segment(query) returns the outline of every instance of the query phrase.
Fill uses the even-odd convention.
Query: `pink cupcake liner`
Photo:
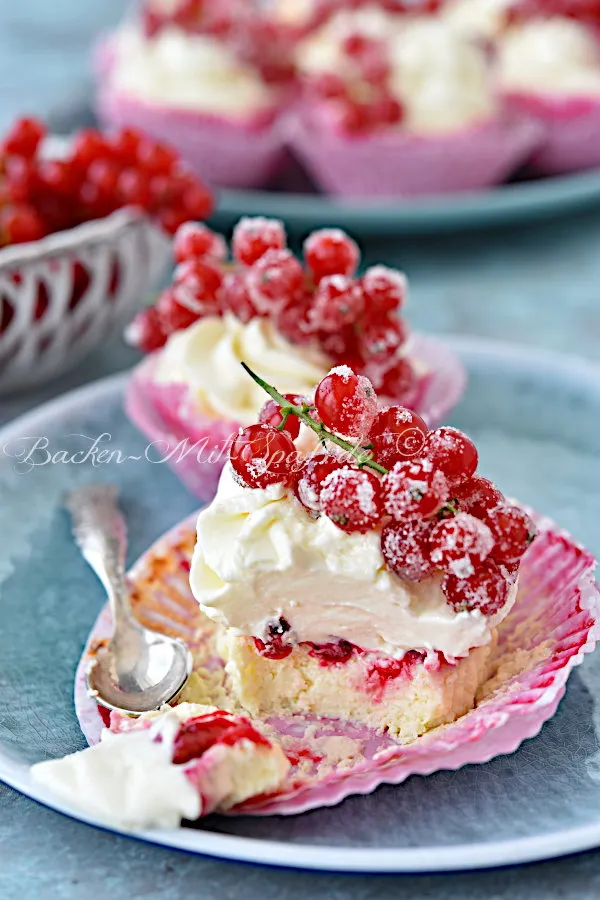
[[[393,197],[443,194],[482,189],[502,182],[532,155],[541,138],[539,124],[522,116],[506,116],[445,136],[431,137],[389,132],[378,136],[347,138],[329,129],[317,126],[307,117],[294,123],[290,137],[291,146],[323,189],[332,194],[348,197]]]
[[[269,120],[261,116],[242,121],[148,103],[114,90],[108,79],[101,85],[96,98],[96,114],[105,127],[116,128],[127,126],[138,128],[157,139],[167,142],[176,149],[194,172],[213,186],[243,189],[263,187],[273,178],[285,159],[286,149],[279,122],[270,113]]]
[[[579,171],[600,166],[600,98],[576,98],[544,97],[540,95],[511,93],[506,98],[508,106],[517,114],[526,115],[537,121],[544,132],[544,138],[531,160],[531,168],[539,172],[550,175]]]
[[[226,461],[229,444],[241,425],[234,421],[212,419],[201,416],[191,408],[186,386],[159,384],[153,380],[155,357],[151,355],[135,369],[126,390],[125,409],[130,419],[149,440],[156,457],[163,456],[172,470],[189,491],[205,502],[214,496],[221,471]],[[414,335],[411,340],[411,356],[424,364],[429,373],[419,380],[415,393],[409,405],[422,416],[430,427],[436,427],[457,404],[465,390],[467,376],[463,365],[451,349],[442,342],[428,336]]]
[[[523,741],[536,736],[545,722],[553,715],[563,695],[570,672],[593,650],[600,635],[600,593],[592,575],[596,564],[593,556],[553,523],[533,513],[541,533],[522,561],[518,601],[502,626],[495,660],[504,666],[504,674],[489,686],[478,706],[452,724],[438,728],[407,745],[400,745],[389,738],[347,723],[304,716],[268,719],[271,736],[281,739],[293,765],[285,784],[274,794],[252,799],[232,812],[255,815],[295,814],[320,807],[334,805],[351,794],[370,794],[380,783],[399,784],[410,776],[457,769],[468,764],[484,763],[497,756],[514,752]],[[135,612],[144,624],[185,638],[197,653],[214,626],[201,616],[186,581],[195,537],[193,515],[162,538],[140,559],[130,574]],[[84,674],[94,647],[111,633],[110,611],[105,606],[94,626],[76,674],[75,703],[81,727],[90,744],[98,741],[102,725],[95,702],[86,695]],[[330,765],[319,756],[319,739],[342,735],[357,747],[356,756],[342,766]]]

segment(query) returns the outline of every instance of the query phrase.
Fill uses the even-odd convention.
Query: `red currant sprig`
[[[326,427],[322,421],[316,421],[311,414],[315,408],[305,404],[298,406],[257,375],[248,365],[243,362],[241,364],[244,369],[257,384],[262,387],[281,409],[282,413],[282,421],[277,428],[284,430],[289,416],[293,415],[317,434],[323,445],[328,441],[339,447],[352,457],[359,468],[365,467],[384,475],[387,474],[387,470],[373,459],[370,448],[355,444],[341,437],[333,431]],[[357,376],[349,370],[351,375],[358,380]],[[318,404],[315,411],[319,412]]]

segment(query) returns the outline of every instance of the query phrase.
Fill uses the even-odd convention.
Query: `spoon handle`
[[[82,554],[103,584],[107,592],[115,620],[119,618],[131,619],[132,616],[125,576],[125,559],[127,542],[125,520],[117,505],[117,489],[115,485],[105,484],[90,484],[77,489],[68,494],[65,500],[65,506],[71,514],[73,521],[73,534]]]

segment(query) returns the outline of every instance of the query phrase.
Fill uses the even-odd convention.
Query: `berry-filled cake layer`
[[[507,616],[516,598],[519,561],[533,536],[533,525],[521,510],[509,504],[491,482],[477,475],[478,451],[466,436],[450,427],[430,431],[417,415],[402,407],[380,407],[371,382],[346,367],[335,368],[318,384],[313,402],[296,405],[254,375],[271,396],[260,424],[241,430],[234,442],[214,500],[199,516],[190,585],[203,610],[220,628],[219,651],[226,661],[230,688],[243,707],[256,714],[300,712],[337,717],[379,729],[407,741],[440,723],[452,721],[472,707],[479,684],[484,680],[497,625]],[[302,424],[317,435],[321,446],[308,456],[293,443]]]
[[[233,629],[224,629],[218,642],[219,653],[225,661],[228,687],[239,702],[250,714],[258,716],[300,714],[315,714],[361,724],[407,743],[433,728],[453,721],[473,708],[478,688],[487,680],[492,651],[492,643],[476,648],[464,658],[447,663],[442,654],[408,651],[400,660],[365,652],[343,640],[324,645],[299,644],[284,658],[272,658],[262,652],[256,638],[239,637]]]
[[[40,763],[32,768],[33,779],[50,789],[63,800],[83,809],[102,820],[126,828],[177,827],[182,819],[193,820],[216,810],[224,811],[252,797],[275,790],[285,778],[290,765],[281,748],[273,743],[246,719],[223,710],[197,704],[183,703],[178,706],[133,718],[113,711],[110,718],[110,730],[105,730],[99,744],[64,758]]]

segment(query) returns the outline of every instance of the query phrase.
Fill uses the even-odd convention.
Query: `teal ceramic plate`
[[[104,601],[102,590],[75,548],[60,500],[66,490],[93,480],[117,482],[129,523],[131,563],[165,530],[194,511],[195,503],[127,421],[121,409],[126,376],[117,376],[84,388],[41,407],[1,431],[0,440],[0,779],[39,801],[94,826],[99,824],[59,803],[29,778],[27,764],[84,747],[72,703],[74,674],[86,637]],[[456,771],[411,778],[399,787],[383,786],[370,795],[350,797],[338,806],[289,817],[209,817],[196,828],[137,834],[142,840],[226,859],[300,868],[356,872],[424,872],[494,866],[543,859],[600,845],[600,652],[594,653],[572,675],[557,714],[514,754]],[[474,435],[481,452],[481,470],[498,481],[505,491],[553,518],[596,554],[600,553],[600,484],[597,477],[600,454],[600,370],[587,363],[476,340],[452,342],[469,368],[471,386],[451,421]],[[57,819],[52,825],[61,833],[64,823]]]
[[[538,220],[576,210],[582,210],[600,203],[600,171],[592,171],[565,176],[512,183],[482,192],[391,202],[387,205],[338,200],[312,193],[292,193],[256,191],[222,191],[212,223],[223,229],[230,228],[241,215],[263,215],[283,218],[291,231],[298,233],[321,227],[335,225],[360,236],[383,234],[420,234],[494,226]]]

